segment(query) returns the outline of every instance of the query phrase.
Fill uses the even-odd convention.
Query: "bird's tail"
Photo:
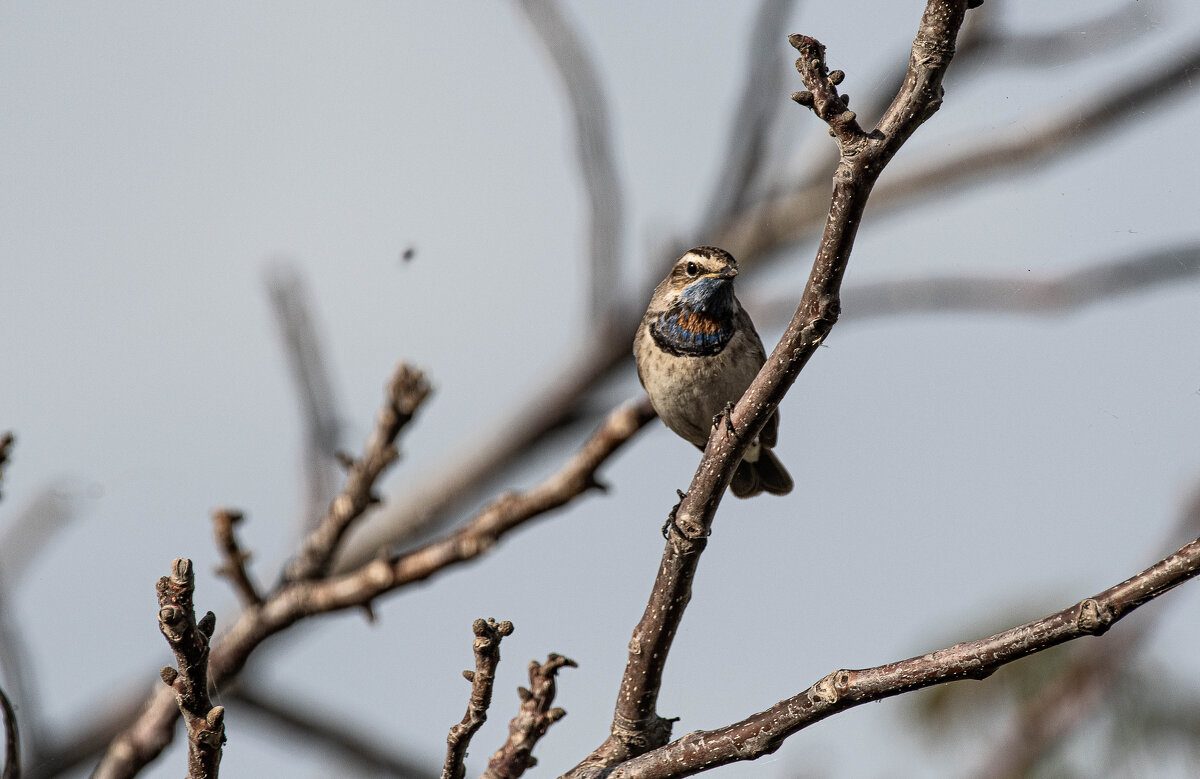
[[[793,480],[782,464],[769,448],[761,446],[757,460],[753,462],[743,460],[738,466],[731,483],[730,489],[735,496],[741,498],[748,498],[765,491],[777,495],[785,495],[793,489]]]

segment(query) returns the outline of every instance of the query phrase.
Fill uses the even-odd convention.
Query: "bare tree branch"
[[[4,615],[8,613],[5,602],[7,569],[0,563],[0,635],[0,663],[20,685],[25,675],[24,650],[17,638],[15,628]],[[5,767],[1,779],[20,779],[20,741],[14,709],[4,690],[0,687],[0,706],[3,710],[6,741]],[[15,439],[11,430],[0,434],[0,487],[2,487],[4,472],[10,458]],[[0,489],[0,499],[4,494]]]
[[[751,33],[746,74],[738,104],[731,117],[726,153],[722,156],[723,164],[700,224],[702,229],[724,223],[732,214],[745,210],[751,189],[759,179],[767,159],[770,135],[784,103],[778,98],[783,89],[783,74],[780,51],[776,44],[780,31],[791,16],[795,6],[794,0],[761,0]]]
[[[252,652],[266,640],[303,619],[319,614],[369,605],[375,598],[481,555],[495,545],[500,538],[529,520],[562,506],[587,491],[601,486],[595,475],[598,468],[654,416],[646,399],[621,404],[572,458],[542,484],[525,492],[502,496],[461,529],[409,553],[390,558],[379,558],[348,574],[313,580],[286,582],[256,607],[245,610],[213,647],[208,671],[215,684],[225,685],[241,671]],[[160,690],[150,697],[136,719],[114,739],[93,775],[93,779],[110,779],[133,776],[169,744],[177,711],[172,697]]]
[[[531,752],[552,724],[566,715],[565,709],[552,706],[556,692],[556,673],[563,667],[577,667],[577,662],[552,652],[544,665],[532,660],[528,668],[530,687],[518,690],[522,702],[517,716],[512,719],[509,726],[509,735],[505,743],[491,758],[481,779],[516,779],[537,762]]]
[[[235,526],[243,520],[244,516],[242,512],[234,509],[223,508],[213,512],[214,537],[218,548],[226,561],[216,570],[218,574],[229,580],[237,593],[244,606],[253,606],[261,604],[262,599],[257,587],[250,577],[245,565],[249,560],[252,554],[243,550],[236,537]]]
[[[2,688],[0,688],[0,706],[4,719],[5,741],[5,757],[4,770],[0,775],[0,779],[21,779],[20,740],[18,726],[14,709],[9,699]]]
[[[1055,276],[984,277],[980,276],[936,276],[859,284],[847,287],[843,294],[845,305],[842,323],[912,314],[982,312],[1054,315],[1121,296],[1200,277],[1200,244],[1190,243],[1172,246],[1098,263]],[[766,321],[779,321],[792,314],[793,304],[783,294],[755,302],[753,310]]]
[[[284,738],[295,741],[310,743],[314,741],[333,749],[347,762],[360,766],[367,770],[403,779],[422,779],[434,775],[434,770],[426,764],[417,762],[374,743],[338,719],[321,716],[321,707],[295,700],[281,700],[279,693],[263,691],[239,681],[232,691],[226,691],[227,698],[238,705],[239,711],[258,716],[266,724],[277,729]]]
[[[1133,39],[1157,26],[1160,22],[1147,6],[1160,4],[1134,1],[1098,14],[1088,19],[1075,20],[1070,26],[1062,29],[1033,33],[1014,33],[996,30],[994,25],[984,26],[972,40],[973,45],[995,62],[1020,67],[1056,67],[1095,55],[1098,50],[1110,50]]]
[[[259,717],[265,724],[277,728],[288,739],[320,742],[334,749],[349,762],[402,779],[420,779],[433,775],[436,771],[426,763],[411,760],[370,740],[338,720],[320,717],[321,707],[304,701],[291,700],[274,691],[267,692],[242,680],[221,686],[222,695],[231,705],[236,704],[239,712]],[[90,709],[104,714],[85,719],[84,729],[58,738],[47,737],[41,752],[45,757],[34,756],[26,762],[24,779],[49,779],[63,775],[94,759],[138,715],[143,706],[143,695],[137,694],[103,705],[95,705]]]
[[[267,265],[265,283],[283,342],[284,352],[299,402],[305,441],[304,452],[306,495],[306,506],[302,528],[305,533],[317,524],[335,495],[341,474],[338,468],[337,455],[341,430],[341,417],[320,338],[316,327],[311,300],[302,274],[293,263],[280,261]]]
[[[125,685],[123,692],[106,694],[102,701],[85,710],[96,712],[93,717],[78,717],[74,730],[62,735],[44,734],[38,744],[38,748],[25,758],[24,779],[51,779],[80,768],[85,763],[93,761],[125,727],[137,717],[142,707],[145,692],[143,686]],[[160,682],[155,687],[162,687]]]
[[[14,434],[10,431],[5,431],[0,437],[0,486],[3,486],[3,480],[4,472],[10,458],[15,440]],[[3,491],[0,489],[0,498],[3,498]]]
[[[1016,34],[1000,30],[998,23],[998,3],[993,2],[981,6],[967,17],[959,33],[955,56],[955,83],[986,72],[1000,64],[997,52],[1026,48],[1033,39],[1051,41],[1070,37],[1076,41],[1074,46],[1063,45],[1077,56],[1083,55],[1077,40],[1083,37],[1078,30],[1114,32],[1124,23],[1123,35],[1113,41],[1106,51],[1136,39],[1136,33],[1150,28],[1143,25],[1130,25],[1132,13],[1144,10],[1137,3],[1091,20],[1077,21],[1067,28],[1049,33],[1044,36]],[[820,217],[823,212],[823,199],[827,186],[828,170],[837,164],[836,150],[814,144],[811,151],[796,156],[807,160],[806,173],[791,181],[780,181],[772,186],[773,195],[748,205],[742,212],[765,223],[771,214],[767,204],[783,192],[815,190],[818,197],[814,217]],[[870,120],[877,119],[887,107],[892,95],[900,89],[907,70],[901,67],[881,80],[881,88],[874,89],[865,103],[856,103],[856,112]],[[1027,66],[1038,64],[1035,58],[1019,63]]]
[[[395,443],[399,434],[432,390],[421,371],[402,363],[389,383],[387,392],[388,402],[381,411],[375,427],[359,460],[348,463],[349,472],[343,490],[331,504],[325,516],[314,530],[306,536],[301,551],[286,568],[285,579],[291,581],[310,579],[324,574],[343,536],[353,522],[380,499],[374,493],[375,483],[385,469],[398,459],[399,454]]]
[[[622,196],[619,178],[611,147],[607,102],[601,80],[585,46],[555,0],[518,0],[518,4],[553,62],[571,108],[576,134],[576,148],[581,180],[588,198],[589,210],[590,325],[605,331],[617,325],[619,312],[614,305],[614,296],[619,289],[618,263],[622,244]]]
[[[607,374],[631,359],[632,325],[626,337],[605,339],[595,342],[557,378],[551,381],[511,418],[505,419],[491,432],[473,436],[470,447],[454,455],[452,467],[437,468],[433,477],[421,481],[427,486],[415,488],[410,496],[402,498],[349,538],[344,553],[338,557],[334,570],[340,573],[356,569],[385,550],[399,548],[446,525],[448,517],[486,484],[505,471],[515,459],[554,431],[579,418],[581,401]]]
[[[36,759],[45,750],[44,725],[30,654],[27,650],[22,626],[18,624],[11,604],[23,577],[51,541],[76,515],[77,489],[63,481],[41,489],[19,509],[0,534],[0,663],[11,699],[21,712],[27,775],[31,760]],[[4,456],[10,455],[13,442],[9,441]]]
[[[787,737],[816,722],[850,708],[925,687],[963,679],[981,679],[1010,662],[1082,636],[1103,634],[1111,625],[1141,605],[1200,574],[1200,539],[1196,539],[1142,572],[1106,590],[1058,612],[980,640],[964,642],[917,657],[864,670],[840,670],[832,672],[806,690],[744,720],[714,731],[695,731],[666,746],[627,761],[606,774],[606,779],[664,779],[687,776],[730,762],[750,760],[775,752]]]
[[[789,40],[801,55],[796,66],[807,89],[793,98],[814,110],[829,126],[842,151],[824,233],[797,312],[764,366],[733,411],[729,424],[716,425],[688,491],[672,512],[671,527],[657,577],[642,618],[634,629],[609,738],[567,776],[586,776],[662,745],[668,740],[672,723],[655,712],[662,670],[691,592],[691,585],[713,518],[740,458],[837,320],[840,307],[839,290],[866,202],[878,175],[912,133],[941,106],[941,81],[954,52],[954,43],[966,11],[967,0],[928,0],[913,46],[905,83],[873,131],[865,132],[837,93],[844,74],[826,69],[823,45],[809,37],[793,35]]]
[[[366,564],[356,572],[328,579],[297,591],[305,614],[321,613],[361,605],[398,587],[424,579],[450,566],[470,560],[494,546],[504,535],[528,521],[564,505],[574,498],[592,489],[606,489],[596,478],[597,468],[654,416],[647,400],[643,399],[623,404],[613,411],[600,427],[572,458],[540,485],[522,493],[508,493],[501,496],[460,529],[413,551],[388,559],[381,558]]]
[[[20,626],[16,622],[10,607],[8,593],[0,588],[0,666],[4,672],[3,676],[12,691],[12,697],[21,709],[25,724],[24,731],[29,753],[36,755],[41,748],[41,720],[33,676],[30,669],[29,656]]]
[[[211,611],[196,621],[193,603],[195,581],[192,563],[189,559],[178,558],[173,561],[171,575],[160,578],[157,583],[159,627],[176,657],[177,667],[164,666],[161,671],[161,679],[173,693],[184,720],[188,736],[188,779],[217,779],[224,737],[224,706],[213,706],[208,693],[209,640],[215,627],[215,615]]]
[[[1051,748],[1059,743],[1093,713],[1157,626],[1162,609],[1152,613],[1144,613],[1141,619],[1103,641],[1079,646],[1070,662],[1032,697],[1021,705],[1006,733],[993,744],[977,776],[981,779],[1015,779],[1028,776]],[[1182,530],[1190,537],[1200,532],[1200,489],[1195,489],[1178,522],[1173,523],[1172,536]]]
[[[989,174],[1029,166],[1054,154],[1067,154],[1089,148],[1085,140],[1113,130],[1159,103],[1199,83],[1193,76],[1200,65],[1200,42],[1194,42],[1164,57],[1158,67],[1141,69],[1127,82],[1104,91],[1083,104],[1035,124],[1023,124],[1020,133],[988,139],[972,135],[962,152],[923,164],[906,174],[894,175],[880,185],[871,201],[874,208],[917,205],[924,196],[944,197],[973,182],[982,180]],[[735,218],[719,231],[716,241],[740,258],[752,260],[808,237],[820,221],[821,206],[828,197],[827,186],[823,183],[807,184],[752,207],[749,212]]]
[[[502,639],[512,634],[514,625],[508,621],[498,623],[493,619],[476,619],[473,624],[475,671],[464,671],[463,675],[472,685],[467,709],[461,722],[451,727],[447,739],[447,751],[440,779],[462,779],[465,775],[465,760],[471,739],[485,722],[492,697],[496,671],[500,658],[499,648]]]

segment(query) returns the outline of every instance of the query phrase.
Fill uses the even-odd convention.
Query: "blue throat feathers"
[[[681,294],[677,303],[650,324],[650,333],[661,349],[675,355],[708,356],[720,353],[732,337],[734,330],[734,315],[735,311],[732,284],[726,279],[702,278],[687,286]]]

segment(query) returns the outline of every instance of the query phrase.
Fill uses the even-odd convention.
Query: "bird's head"
[[[676,355],[708,356],[721,352],[735,334],[739,306],[733,290],[733,279],[738,273],[736,261],[726,251],[713,247],[699,247],[689,251],[675,263],[671,271],[656,289],[647,312],[648,331],[660,348]]]
[[[731,315],[733,306],[733,279],[738,273],[737,261],[727,252],[716,247],[698,247],[687,252],[675,263],[671,271],[655,291],[655,308],[666,309],[681,305],[694,310],[706,310],[717,316]]]

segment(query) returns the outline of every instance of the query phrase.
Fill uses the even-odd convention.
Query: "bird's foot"
[[[732,413],[735,405],[733,401],[727,401],[724,410],[713,417],[713,428],[723,424],[726,430],[736,438],[740,440],[740,435],[732,420]]]
[[[664,539],[668,539],[670,531],[673,529],[682,536],[684,535],[683,531],[679,528],[676,522],[677,513],[687,493],[678,489],[676,490],[679,500],[672,508],[669,513],[668,518],[661,528],[661,532]]]

